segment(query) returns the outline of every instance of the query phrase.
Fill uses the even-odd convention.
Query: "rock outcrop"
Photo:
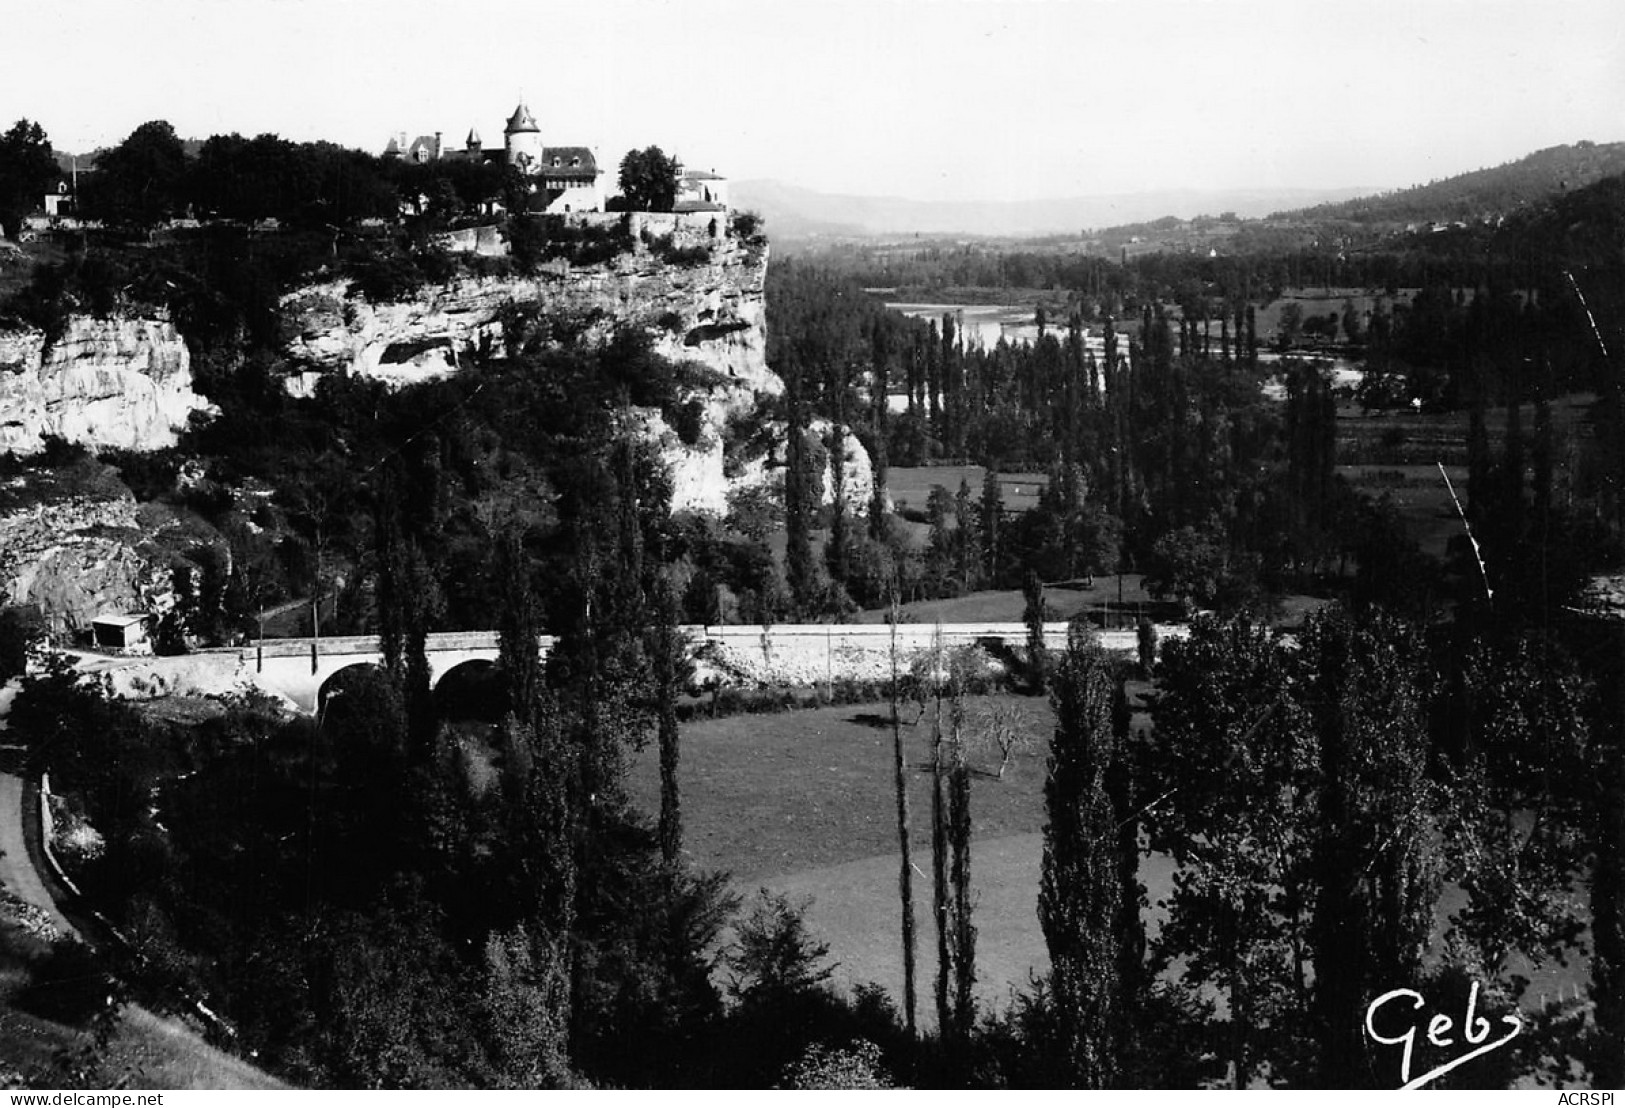
[[[440,286],[426,286],[412,299],[395,303],[370,303],[341,281],[296,290],[282,299],[290,358],[328,372],[363,374],[403,386],[455,373],[471,355],[498,356],[519,336],[508,331],[529,321],[570,342],[602,342],[623,325],[641,326],[653,337],[655,351],[673,361],[703,368],[706,382],[692,391],[703,407],[698,437],[685,445],[658,413],[648,413],[646,427],[672,471],[674,509],[722,516],[731,490],[770,483],[781,472],[761,458],[731,478],[725,474],[723,428],[730,417],[784,391],[783,381],[766,365],[765,249],[716,228],[713,216],[634,213],[629,217],[635,250],[592,267],[550,262],[534,277],[463,277]],[[869,460],[860,443],[847,436],[846,496],[856,512],[866,512],[873,482]],[[669,260],[652,243],[705,254],[704,260],[687,263]],[[289,385],[297,392],[312,388],[316,375],[308,374]],[[826,504],[834,481],[825,477]],[[619,220],[621,216],[595,216],[596,221]]]
[[[193,412],[208,410],[209,404],[193,390],[190,353],[174,325],[165,319],[71,316],[60,338],[48,345],[44,333],[32,329],[0,332],[0,451],[28,455],[43,449],[42,435],[52,435],[91,447],[151,450],[172,445]]]
[[[629,217],[636,248],[600,265],[572,266],[565,262],[546,263],[536,276],[460,277],[444,285],[423,287],[410,301],[372,304],[341,281],[306,287],[283,296],[282,305],[289,332],[285,350],[294,360],[325,369],[375,376],[401,385],[456,371],[464,358],[479,351],[500,357],[515,317],[544,315],[574,342],[602,341],[621,325],[641,325],[654,337],[656,350],[674,361],[696,363],[710,369],[742,394],[779,394],[784,386],[766,365],[765,298],[766,251],[723,232],[711,235],[712,217],[633,212]],[[689,264],[664,260],[647,240],[669,241],[673,248],[705,248],[707,259]]]
[[[667,446],[668,458],[676,454],[677,462],[672,465],[675,506],[680,491],[691,497],[696,506],[692,510],[723,514],[726,510],[726,493],[741,489],[764,488],[781,497],[787,456],[785,425],[779,422],[769,425],[774,444],[770,450],[740,466],[736,475],[722,480],[719,486],[706,470],[686,485],[679,483],[679,476],[700,468],[699,459],[682,457],[680,444]],[[871,459],[849,426],[844,436],[843,477],[843,498],[850,516],[867,516],[875,490]],[[810,421],[808,432],[825,446],[822,469],[815,473],[821,489],[819,503],[824,506],[834,505],[836,459],[827,452],[833,431],[833,423],[823,417]],[[716,503],[710,499],[719,487],[724,498]],[[722,471],[720,456],[717,461],[718,477]]]
[[[95,463],[86,462],[65,480],[66,488],[16,477],[9,488],[0,489],[0,589],[4,603],[38,605],[50,629],[69,632],[86,626],[98,615],[115,612],[164,610],[173,603],[168,571],[141,553],[144,536],[133,495],[115,480],[96,480]]]

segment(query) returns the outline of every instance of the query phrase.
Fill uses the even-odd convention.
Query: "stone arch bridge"
[[[838,680],[883,681],[890,676],[894,643],[892,627],[885,624],[784,624],[768,626],[684,626],[679,629],[689,644],[696,686],[807,687]],[[216,685],[232,681],[282,697],[307,715],[317,713],[334,678],[348,669],[383,665],[380,637],[374,635],[266,640],[174,658],[87,658],[79,668],[124,676],[113,683],[120,695],[147,696],[184,691],[202,669],[210,671]],[[995,666],[1025,653],[1028,629],[1022,623],[898,624],[894,641],[901,670],[928,663],[933,651],[975,645],[982,648]],[[495,630],[429,634],[426,647],[431,687],[438,688],[449,675],[495,666],[500,640]],[[1105,649],[1132,656],[1138,648],[1135,631],[1097,632]],[[1044,624],[1045,645],[1054,652],[1066,648],[1067,623]],[[1183,636],[1183,626],[1158,625],[1158,639]],[[554,644],[553,636],[540,636],[537,649],[544,658]]]
[[[231,650],[255,685],[288,698],[303,712],[314,713],[322,703],[327,688],[336,675],[351,668],[383,666],[383,652],[379,635],[260,640],[248,647]],[[454,669],[493,667],[498,656],[498,633],[479,631],[429,634],[426,646],[431,687],[437,687]],[[543,656],[553,643],[549,635],[538,644]]]

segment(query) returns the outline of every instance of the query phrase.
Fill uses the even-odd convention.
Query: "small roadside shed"
[[[95,617],[91,622],[94,642],[97,647],[116,650],[129,650],[147,646],[147,626],[149,617],[145,614],[109,614]]]

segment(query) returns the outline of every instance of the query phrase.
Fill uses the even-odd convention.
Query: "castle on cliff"
[[[532,199],[528,210],[539,213],[601,212],[606,204],[602,176],[594,151],[586,146],[545,146],[537,123],[527,106],[521,102],[506,123],[502,148],[485,148],[477,129],[471,129],[461,149],[444,145],[441,132],[420,136],[408,142],[404,133],[391,138],[382,156],[422,164],[438,161],[474,161],[515,167],[531,181]]]
[[[477,128],[471,129],[461,149],[445,145],[441,131],[408,140],[404,132],[390,138],[382,156],[422,164],[441,161],[469,161],[515,167],[531,181],[529,212],[555,214],[604,211],[606,192],[595,152],[587,146],[544,146],[539,126],[522,100],[506,122],[502,148],[485,148]],[[728,210],[727,179],[713,171],[681,169],[678,175],[675,212],[720,212]]]

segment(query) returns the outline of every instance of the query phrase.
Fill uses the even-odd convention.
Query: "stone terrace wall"
[[[769,626],[692,627],[684,629],[693,644],[696,661],[695,684],[703,688],[713,682],[725,688],[809,687],[835,680],[884,681],[891,676],[892,629],[886,625],[784,625]],[[918,660],[928,658],[939,638],[944,651],[967,646],[981,647],[991,668],[1002,668],[1001,658],[1026,654],[1027,628],[1019,623],[941,625],[899,624],[896,639],[900,670],[905,671]],[[1109,631],[1097,633],[1103,648],[1131,657],[1138,651],[1135,631]],[[1068,624],[1054,621],[1045,625],[1045,644],[1050,651],[1065,650]],[[1158,641],[1185,636],[1185,628],[1179,625],[1158,625]]]

